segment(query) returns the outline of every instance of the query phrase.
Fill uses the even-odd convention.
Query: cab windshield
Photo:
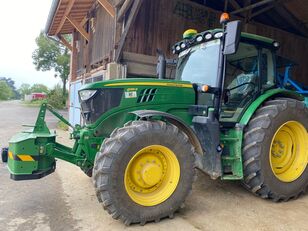
[[[218,74],[218,70],[220,47],[220,40],[218,39],[212,41],[206,42],[195,46],[184,51],[179,54],[179,58],[177,68],[176,79],[179,80],[189,81],[193,83],[197,83],[206,84],[214,87],[217,86]]]

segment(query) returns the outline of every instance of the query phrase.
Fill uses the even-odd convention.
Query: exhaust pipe
[[[158,56],[157,71],[158,79],[164,79],[166,75],[166,67],[167,63],[165,55],[162,50],[158,49],[157,50]]]

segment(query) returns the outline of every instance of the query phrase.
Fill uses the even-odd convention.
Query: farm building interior
[[[182,39],[182,34],[186,29],[193,28],[200,32],[206,30],[220,27],[219,18],[222,12],[230,13],[232,19],[240,19],[243,23],[243,31],[272,38],[280,42],[281,47],[278,52],[282,57],[287,57],[297,63],[292,72],[294,79],[308,86],[308,67],[306,59],[308,52],[308,2],[303,0],[189,0],[83,0],[54,0],[51,8],[46,27],[47,36],[53,36],[71,50],[70,99],[70,121],[74,124],[81,122],[78,98],[78,91],[82,85],[86,83],[117,78],[144,77],[156,77],[157,49],[162,50],[170,60],[177,58],[172,55],[171,48],[174,43]],[[174,74],[174,66],[169,65],[167,69],[167,78],[171,78]],[[72,34],[72,41],[70,44],[65,38],[65,34]]]

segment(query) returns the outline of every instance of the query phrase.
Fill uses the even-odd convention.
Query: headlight
[[[185,43],[181,43],[180,47],[183,49],[187,48],[186,47],[186,44]]]
[[[208,33],[204,35],[204,37],[207,41],[208,40],[212,39],[213,35],[210,33]]]
[[[85,101],[91,98],[97,91],[98,90],[83,90],[79,92],[80,98],[82,101]]]
[[[199,35],[196,39],[197,42],[199,43],[203,41],[203,39],[202,35]]]
[[[214,37],[218,39],[222,37],[223,37],[224,33],[223,32],[219,32],[215,34]]]
[[[273,45],[275,48],[279,48],[280,47],[280,43],[276,41],[275,42],[274,40]]]

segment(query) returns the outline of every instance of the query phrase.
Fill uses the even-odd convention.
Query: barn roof
[[[258,22],[264,24],[290,32],[308,38],[308,0],[190,0],[193,2],[198,3],[219,11],[226,11],[241,18],[247,22]],[[130,0],[53,0],[52,6],[49,15],[45,30],[48,35],[67,34],[72,33],[75,28],[85,22],[88,12],[94,4],[100,3],[111,15],[114,14],[114,9],[110,9],[116,5]]]

